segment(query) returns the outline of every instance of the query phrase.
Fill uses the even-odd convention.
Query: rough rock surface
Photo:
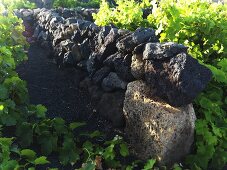
[[[131,69],[131,73],[135,78],[139,80],[142,79],[143,79],[144,75],[144,62],[142,58],[144,57],[140,54],[135,54],[132,56]]]
[[[124,127],[125,123],[124,121],[125,121],[123,113],[123,107],[124,95],[124,91],[116,91],[118,92],[108,93],[104,93],[101,98],[101,99],[98,104],[97,109],[98,113],[107,119],[111,121],[114,127]]]
[[[164,60],[145,60],[145,80],[148,84],[156,89],[156,95],[160,97],[166,101],[170,104],[174,106],[180,106],[185,105],[191,103],[200,92],[205,88],[206,84],[210,81],[212,73],[209,69],[199,64],[197,60],[193,58],[189,55],[185,53],[181,53],[171,58]]]
[[[103,63],[109,67],[113,69],[114,69],[118,76],[124,80],[125,81],[129,82],[134,80],[134,78],[131,73],[131,61],[132,55],[129,54],[125,55],[121,53],[116,53],[114,54],[109,56]]]
[[[188,48],[181,44],[177,44],[172,42],[168,42],[166,43],[147,43],[143,52],[143,59],[146,60],[153,60],[157,59],[170,58],[175,56],[180,53],[184,52],[186,53]]]
[[[127,85],[127,82],[124,81],[120,79],[118,75],[116,73],[112,72],[110,72],[108,76],[104,78],[102,82],[102,86],[103,90],[108,92],[111,91],[119,89],[121,89],[125,90]]]
[[[102,68],[96,72],[92,78],[93,82],[96,84],[100,84],[105,77],[108,76],[109,72],[110,74],[111,69],[108,67],[104,67]]]
[[[125,131],[128,136],[130,142],[134,147],[134,151],[138,157],[145,160],[151,157],[156,157],[160,165],[169,165],[184,158],[185,155],[189,153],[192,142],[193,144],[194,135],[195,119],[196,121],[195,113],[192,104],[183,107],[175,108],[177,107],[172,107],[165,102],[158,98],[150,97],[151,91],[150,87],[146,85],[143,81],[135,81],[128,84],[126,94],[125,92],[124,108],[123,108],[126,119],[126,126]]]
[[[136,46],[142,43],[149,42],[158,42],[158,39],[156,35],[155,34],[155,30],[148,28],[139,28],[134,32],[132,33],[127,36],[120,38],[116,45],[116,46],[118,49],[120,51],[124,53],[130,52],[133,51]]]

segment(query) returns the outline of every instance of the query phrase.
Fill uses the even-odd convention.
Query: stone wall
[[[23,19],[26,28],[25,35],[29,42],[39,41],[43,45],[59,67],[73,67],[83,70],[87,73],[83,80],[80,84],[81,88],[85,88],[89,91],[96,109],[98,113],[112,122],[115,127],[125,127],[126,134],[128,134],[129,140],[133,145],[136,154],[145,159],[155,155],[161,164],[170,164],[181,159],[186,154],[190,151],[190,146],[193,141],[195,114],[191,103],[200,92],[204,89],[211,78],[211,72],[188,54],[185,46],[171,42],[160,43],[154,29],[148,28],[139,28],[135,31],[122,30],[117,28],[112,25],[103,27],[99,27],[92,22],[91,14],[97,10],[93,9],[81,9],[77,10],[61,9],[50,10],[44,9],[36,9],[32,10],[18,10],[14,12]],[[142,141],[139,147],[137,141]],[[176,153],[181,149],[181,153]]]

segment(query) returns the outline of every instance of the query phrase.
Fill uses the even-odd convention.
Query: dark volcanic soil
[[[100,117],[95,113],[93,111],[88,93],[79,89],[79,83],[84,73],[74,68],[69,68],[59,69],[56,64],[49,59],[46,50],[36,44],[32,44],[29,49],[28,54],[28,60],[18,66],[17,71],[21,79],[26,80],[30,97],[30,104],[42,104],[47,107],[48,110],[47,117],[52,118],[57,117],[61,117],[68,122],[79,121],[87,121],[87,130],[100,130],[105,132],[109,132],[113,130],[110,123]]]
[[[47,55],[45,50],[37,45],[33,44],[30,48],[28,52],[28,61],[25,62],[18,67],[17,70],[21,78],[27,82],[30,98],[30,102],[33,104],[41,104],[45,105],[48,109],[48,117],[54,118],[58,116],[63,118],[68,121],[74,121],[84,119],[86,119],[92,112],[88,96],[86,92],[80,91],[78,87],[80,78],[82,73],[79,71],[72,68],[63,69],[59,69],[51,60],[47,58]]]

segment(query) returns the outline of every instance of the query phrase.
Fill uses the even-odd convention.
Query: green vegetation
[[[7,16],[0,15],[0,70],[0,116],[1,132],[5,130],[14,129],[21,129],[27,122],[32,116],[38,117],[41,108],[28,104],[28,93],[26,87],[26,83],[18,77],[18,75],[15,71],[15,67],[21,62],[27,58],[24,52],[25,45],[27,46],[25,39],[22,35],[22,32],[24,29],[22,25],[22,21],[15,17],[9,9]],[[1,136],[5,135],[1,133],[0,142],[0,170],[10,170],[16,168],[22,167],[26,168],[28,164],[37,165],[47,163],[46,157],[36,157],[36,153],[28,150],[23,150],[19,149],[17,144],[13,142],[17,139],[12,136],[7,138]],[[4,10],[4,7],[1,3],[0,10],[1,14]],[[12,3],[13,6],[10,6],[11,9],[16,4]],[[15,154],[13,160],[11,155]],[[24,138],[24,134],[19,137]],[[31,157],[28,157],[28,152]]]
[[[36,7],[35,3],[30,2],[27,0],[0,0],[0,4],[4,5],[8,10],[9,8],[12,9],[28,8],[31,9]]]
[[[114,168],[120,168],[129,170],[139,167],[147,170],[152,169],[155,163],[153,159],[147,161],[145,165],[140,161],[136,160],[132,161],[130,165],[126,165],[121,161],[128,159],[129,154],[127,145],[121,137],[117,135],[113,140],[100,142],[99,138],[103,136],[99,131],[89,132],[81,132],[81,127],[87,125],[82,122],[75,122],[68,124],[61,118],[47,119],[45,115],[47,109],[41,105],[31,105],[29,102],[28,92],[24,81],[20,79],[15,71],[16,66],[27,58],[24,49],[29,46],[22,35],[23,30],[22,21],[13,15],[12,9],[21,7],[32,8],[34,5],[24,0],[0,0],[0,94],[0,170],[23,169],[27,169],[31,170],[49,165],[48,156],[53,153],[58,153],[59,162],[64,165],[80,165],[80,170],[94,169],[94,167],[102,166]],[[196,139],[193,154],[188,156],[185,162],[192,169],[221,169],[227,162],[227,88],[227,10],[227,6],[220,4],[210,4],[209,2],[196,0],[186,1],[180,0],[176,2],[172,0],[159,1],[158,3],[154,1],[144,0],[140,3],[137,3],[132,0],[118,0],[116,8],[110,8],[108,4],[103,0],[100,6],[100,12],[94,16],[98,25],[107,25],[111,23],[120,28],[135,30],[138,26],[151,27],[156,29],[161,42],[168,41],[172,41],[183,44],[189,47],[189,53],[212,70],[213,74],[213,79],[210,83],[205,91],[198,96],[194,103],[197,115],[196,128]],[[61,1],[55,0],[55,6],[70,7],[81,6],[79,1]],[[146,18],[143,18],[143,7],[153,7],[153,13]],[[175,163],[173,169],[177,170],[182,168]],[[42,150],[32,151],[38,146]],[[90,3],[99,4],[95,0]],[[6,7],[8,12],[4,13]]]
[[[189,53],[212,70],[213,74],[213,79],[210,83],[205,91],[197,97],[194,104],[197,116],[196,127],[195,153],[187,157],[186,163],[193,169],[207,169],[208,167],[214,169],[221,169],[227,162],[227,100],[226,96],[227,92],[227,23],[227,5],[220,4],[197,0],[186,1],[182,0],[177,1],[171,0],[152,1],[149,6],[152,6],[152,13],[147,18],[143,18],[142,8],[144,4],[148,4],[147,1],[137,4],[132,0],[117,0],[118,7],[111,9],[106,1],[102,1],[99,13],[94,15],[95,22],[99,25],[107,25],[111,23],[121,28],[133,30],[140,26],[156,28],[161,42],[172,41],[183,44],[189,48]],[[109,15],[102,15],[106,12]]]
[[[89,7],[98,8],[100,3],[100,0],[88,0],[88,2],[84,2],[79,0],[54,0],[54,4],[53,5],[55,8],[60,7],[70,8],[83,7]]]

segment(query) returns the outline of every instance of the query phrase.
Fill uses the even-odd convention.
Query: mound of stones
[[[90,9],[81,9],[77,10],[63,9],[36,9],[32,10],[18,10],[14,12],[23,19],[27,33],[25,33],[29,41],[38,41],[46,48],[50,58],[54,59],[56,63],[59,67],[74,67],[82,70],[87,73],[83,80],[80,84],[81,88],[85,88],[89,91],[97,112],[112,122],[115,127],[125,127],[125,132],[133,146],[135,154],[144,159],[152,157],[156,157],[160,164],[171,164],[176,161],[180,161],[190,151],[190,147],[193,141],[194,130],[195,114],[191,103],[200,92],[204,89],[211,78],[211,71],[187,53],[187,47],[173,42],[168,42],[160,43],[154,29],[148,28],[139,28],[133,32],[116,28],[112,25],[103,27],[100,27],[93,23],[91,15],[96,10]]]

